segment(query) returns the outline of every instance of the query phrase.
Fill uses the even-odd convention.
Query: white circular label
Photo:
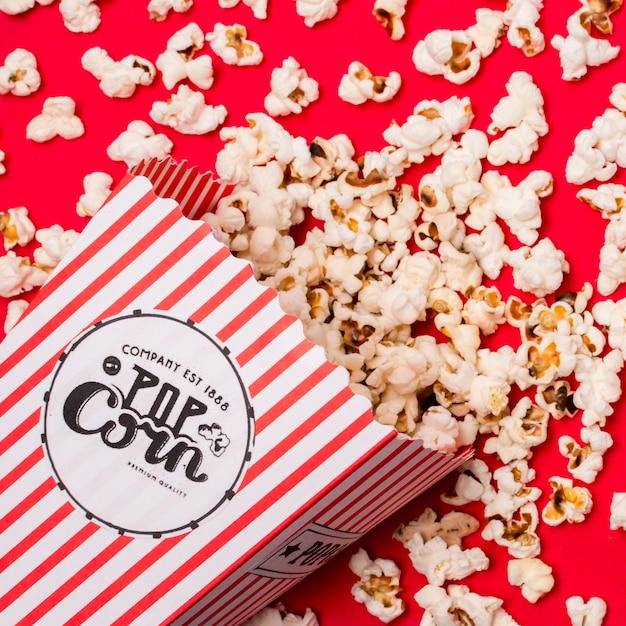
[[[121,533],[156,537],[191,530],[228,503],[242,479],[251,455],[254,437],[254,416],[249,394],[227,349],[192,323],[158,312],[136,312],[100,322],[80,335],[62,355],[44,399],[44,446],[60,486],[88,517]]]

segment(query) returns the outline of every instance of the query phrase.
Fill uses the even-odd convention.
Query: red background
[[[42,76],[42,88],[30,97],[0,96],[0,147],[6,154],[7,173],[0,177],[0,212],[24,204],[39,229],[57,223],[80,231],[87,221],[75,213],[84,175],[95,170],[107,171],[119,182],[127,167],[106,157],[106,148],[132,120],[141,118],[174,140],[173,157],[211,171],[222,143],[217,131],[205,136],[185,136],[150,121],[151,103],[167,99],[168,91],[159,78],[149,87],[139,87],[132,99],[110,99],[100,91],[96,79],[81,68],[80,59],[85,50],[96,45],[105,48],[115,60],[134,53],[154,61],[172,34],[193,20],[207,33],[216,22],[246,24],[249,37],[260,44],[266,58],[259,67],[227,67],[207,46],[202,52],[214,56],[215,84],[204,93],[209,104],[224,104],[229,112],[225,125],[244,126],[246,113],[262,111],[272,69],[291,55],[320,83],[320,98],[301,114],[278,119],[289,131],[310,140],[346,132],[359,154],[385,146],[382,133],[393,119],[402,124],[422,99],[444,99],[454,94],[470,97],[475,115],[472,127],[486,131],[492,109],[505,92],[505,83],[514,70],[527,70],[543,92],[550,131],[529,164],[498,168],[516,184],[534,169],[546,169],[554,175],[554,193],[542,201],[544,223],[540,232],[566,253],[571,268],[562,289],[579,290],[586,279],[594,284],[606,221],[574,197],[579,187],[566,183],[563,172],[576,135],[607,108],[611,85],[626,78],[624,54],[575,83],[563,82],[557,52],[548,45],[553,34],[566,34],[566,18],[581,6],[577,0],[546,2],[539,24],[547,39],[546,51],[530,59],[504,39],[493,55],[483,60],[478,76],[458,87],[440,78],[418,73],[410,58],[416,42],[435,28],[464,29],[475,22],[474,10],[481,6],[504,10],[506,2],[455,0],[445,3],[410,1],[405,19],[406,36],[394,43],[372,15],[373,0],[340,0],[338,16],[309,29],[296,13],[294,0],[269,0],[268,20],[257,20],[247,6],[221,10],[215,1],[198,0],[188,13],[171,13],[163,23],[148,19],[147,1],[101,0],[102,24],[93,34],[75,34],[65,28],[56,3],[14,17],[0,13],[0,61],[17,46],[35,53]],[[622,401],[606,426],[616,442],[605,456],[605,468],[591,488],[595,505],[584,524],[550,528],[540,524],[541,558],[555,569],[555,590],[534,606],[506,581],[507,550],[481,540],[477,534],[464,540],[466,546],[481,545],[491,559],[491,568],[462,581],[478,593],[499,596],[519,624],[549,623],[557,626],[569,624],[563,601],[571,595],[601,595],[610,606],[605,626],[621,626],[626,610],[624,572],[626,533],[609,530],[609,507],[613,491],[626,491],[623,461],[625,428],[620,425]],[[453,477],[410,504],[282,598],[288,609],[301,614],[307,606],[315,610],[322,626],[381,623],[353,600],[349,590],[356,579],[346,564],[359,545],[375,557],[392,558],[401,566],[406,613],[393,624],[418,624],[422,611],[412,598],[426,579],[414,571],[404,548],[390,537],[397,525],[418,516],[429,505],[441,515],[450,509],[438,500]],[[359,60],[380,76],[398,70],[404,81],[400,92],[391,103],[354,106],[337,97],[338,82],[352,60]],[[70,141],[57,138],[41,145],[26,139],[25,126],[41,109],[46,96],[71,95],[87,130],[83,137]],[[566,475],[565,461],[558,452],[557,439],[563,433],[579,436],[580,418],[550,423],[550,437],[530,461],[538,475],[532,485],[545,489],[539,507],[548,500],[550,475]],[[626,10],[615,14],[612,44],[626,43]],[[434,158],[408,172],[405,179],[414,184],[437,165]],[[504,296],[514,292],[509,268],[498,282]],[[0,301],[0,320],[4,319],[6,301]],[[512,248],[521,245],[513,238],[508,238]],[[624,182],[621,170],[613,180]],[[624,297],[622,288],[611,297]],[[480,518],[481,506],[472,509]]]

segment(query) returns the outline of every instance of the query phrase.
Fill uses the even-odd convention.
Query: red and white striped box
[[[144,164],[121,182],[0,347],[0,608],[1,622],[14,625],[49,624],[227,625],[240,623],[472,455],[471,450],[448,456],[430,451],[373,420],[370,403],[351,392],[346,371],[327,362],[321,349],[304,338],[299,320],[281,311],[275,292],[257,283],[249,264],[230,255],[203,221],[188,219],[209,208],[229,189],[183,164],[167,161]]]

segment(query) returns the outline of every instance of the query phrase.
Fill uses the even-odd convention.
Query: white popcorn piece
[[[5,174],[6,172],[6,168],[4,164],[4,161],[6,157],[4,151],[0,150],[0,175]]]
[[[474,624],[498,626],[520,626],[502,607],[503,600],[492,596],[483,596],[471,591],[468,586],[460,584],[451,584],[444,588],[429,584],[421,588],[414,597],[419,606],[425,610],[420,625],[425,626],[461,626],[462,620]]]
[[[19,96],[27,96],[35,92],[39,89],[41,82],[41,76],[38,70],[37,60],[34,54],[23,48],[16,48],[5,57],[4,63],[0,68],[0,94],[6,94],[10,93]]]
[[[47,280],[48,272],[44,269],[32,264],[27,257],[18,257],[13,250],[9,250],[6,255],[0,257],[0,297],[11,298],[41,286]]]
[[[7,312],[4,323],[3,330],[6,336],[9,331],[13,329],[29,305],[28,301],[24,299],[11,299],[7,304]]]
[[[538,509],[535,503],[530,502],[520,506],[509,520],[504,520],[497,517],[489,520],[483,530],[481,535],[483,539],[494,542],[498,545],[507,549],[508,554],[514,558],[530,558],[538,556],[541,551],[541,544],[540,539],[536,531],[539,519]]]
[[[325,20],[332,19],[337,13],[339,0],[295,0],[296,4],[296,13],[300,16],[304,18],[304,22],[306,26],[311,27],[320,22]]]
[[[503,231],[499,224],[495,222],[491,222],[479,233],[472,233],[467,235],[463,240],[463,249],[469,253],[473,254],[484,274],[491,279],[495,279],[499,277],[503,268],[507,263],[510,252],[510,248],[505,242],[505,236]]]
[[[303,616],[299,616],[289,612],[285,608],[283,604],[279,602],[274,606],[270,606],[266,607],[251,617],[242,624],[242,626],[320,626],[315,614],[311,609],[307,608]]]
[[[405,29],[403,21],[403,17],[406,10],[407,0],[375,0],[373,9],[373,13],[379,23],[382,24],[392,40],[396,41],[402,39],[405,33]]]
[[[172,89],[178,82],[188,79],[192,83],[202,89],[209,89],[213,84],[214,79],[213,72],[213,63],[210,55],[196,55],[197,51],[204,47],[205,35],[196,23],[192,22],[172,35],[167,42],[165,51],[158,55],[156,62],[156,66],[161,72],[163,83],[168,89]]]
[[[150,112],[151,119],[160,124],[171,127],[181,133],[186,134],[200,135],[208,133],[214,130],[223,123],[227,115],[227,108],[223,105],[213,105],[207,104],[202,93],[194,90],[182,83],[175,94],[171,94],[167,101],[158,101],[153,103]]]
[[[586,483],[594,482],[598,473],[603,467],[603,455],[613,444],[613,439],[609,433],[601,430],[598,424],[587,427],[582,427],[580,435],[584,446],[580,446],[573,437],[566,435],[561,436],[558,441],[560,454],[569,459],[568,470],[574,478]]]
[[[156,70],[154,65],[146,59],[135,55],[128,55],[120,61],[116,61],[103,49],[99,47],[94,47],[87,50],[81,58],[82,67],[93,75],[100,81],[99,85],[104,94],[112,98],[127,98],[133,95],[138,85],[151,85],[156,75]]]
[[[160,22],[165,20],[171,10],[178,13],[183,13],[189,10],[193,4],[193,0],[150,0],[147,9],[149,13],[149,17],[157,22]]]
[[[567,614],[571,621],[571,626],[602,626],[603,621],[607,611],[607,604],[602,598],[595,596],[590,598],[586,603],[581,596],[571,596],[565,600]]]
[[[446,492],[440,496],[441,500],[446,503],[455,506],[461,506],[470,502],[485,501],[490,498],[493,490],[491,486],[491,473],[486,463],[480,459],[471,459],[457,468],[459,475],[452,489]]]
[[[47,97],[43,104],[42,113],[33,118],[28,124],[26,130],[26,137],[37,142],[45,142],[57,136],[67,139],[74,139],[83,135],[85,131],[83,123],[75,113],[75,101],[68,96]]]
[[[230,65],[241,66],[250,66],[260,64],[264,56],[259,44],[249,39],[246,27],[240,24],[226,25],[218,22],[213,26],[213,30],[207,33],[206,38],[214,52],[226,63]]]
[[[511,251],[508,261],[513,270],[513,275],[515,287],[523,291],[531,293],[538,297],[542,297],[548,294],[553,293],[559,288],[563,280],[563,274],[569,272],[569,264],[566,260],[563,252],[557,249],[549,238],[544,238],[532,247],[525,246]]]
[[[48,270],[55,268],[69,250],[80,234],[72,229],[65,230],[60,225],[56,224],[48,228],[38,229],[35,234],[35,238],[42,245],[35,249],[33,253],[35,264],[43,269]]]
[[[480,67],[481,54],[479,49],[474,47],[472,39],[465,31],[457,30],[438,29],[427,34],[425,38],[417,43],[412,54],[412,58],[417,70],[429,75],[440,76],[457,85],[464,84],[476,75]]]
[[[449,410],[441,406],[434,406],[427,409],[421,416],[421,421],[418,425],[414,434],[414,438],[419,439],[423,442],[423,447],[448,453],[454,452],[458,449],[459,425],[456,419]]]
[[[70,32],[79,33],[90,33],[96,30],[99,26],[101,22],[101,9],[95,0],[61,0],[59,4],[59,10],[62,16],[64,24]]]
[[[361,579],[352,586],[351,592],[356,601],[363,604],[369,613],[384,623],[388,623],[403,613],[405,608],[403,600],[397,596],[400,591],[400,569],[392,560],[379,558],[371,560],[365,549],[361,548],[350,558],[349,565],[351,571]]]
[[[531,603],[535,603],[552,590],[555,581],[552,572],[552,568],[536,557],[531,558],[513,559],[508,562],[507,570],[509,583],[515,586],[520,586],[523,597]]]
[[[243,4],[251,8],[255,18],[263,20],[267,18],[267,10],[268,0],[243,0]],[[218,0],[218,5],[223,8],[233,8],[239,4],[241,0]]]
[[[508,406],[508,395],[511,389],[508,380],[497,374],[493,375],[478,374],[474,379],[471,384],[468,402],[468,406],[479,417],[491,415],[499,417]]]
[[[602,65],[616,58],[620,50],[620,46],[612,46],[608,40],[592,37],[581,22],[581,16],[585,9],[581,9],[569,17],[567,23],[567,36],[554,35],[551,40],[551,44],[559,53],[559,57],[562,70],[562,79],[568,81],[578,80],[587,74],[588,68]]]
[[[610,103],[617,109],[624,113],[626,110],[626,83],[622,82],[613,84],[609,98]]]
[[[30,218],[26,207],[21,206],[8,209],[6,212],[0,212],[0,233],[3,237],[5,250],[9,250],[15,247],[16,245],[23,246],[27,245],[35,237],[35,227]]]
[[[319,85],[317,81],[309,76],[304,68],[291,56],[283,61],[281,66],[272,70],[270,85],[271,90],[264,100],[264,105],[269,115],[275,117],[294,113],[299,114],[306,107],[319,98]]]
[[[615,292],[618,287],[626,281],[626,251],[611,243],[605,243],[600,250],[598,282],[597,284],[598,292],[602,295],[610,295]]]
[[[504,23],[504,12],[487,8],[478,8],[475,13],[476,17],[476,23],[468,28],[465,31],[483,58],[489,56],[500,44],[500,39],[504,34],[506,29]]]
[[[172,141],[165,135],[160,133],[156,134],[149,124],[141,120],[134,120],[129,123],[127,129],[120,134],[107,148],[107,154],[112,160],[125,162],[128,167],[133,167],[142,161],[152,158],[162,159],[169,155],[173,147]]]
[[[540,12],[543,7],[543,0],[510,0],[502,18],[507,28],[507,39],[511,45],[522,50],[526,56],[531,57],[537,55],[545,49],[545,37],[537,25],[540,18]]]
[[[374,76],[368,68],[358,61],[352,61],[347,73],[343,75],[338,88],[338,95],[342,100],[356,105],[361,104],[369,100],[376,102],[384,102],[392,99],[398,91],[401,85],[401,78],[399,72],[391,71],[388,76]]]
[[[55,0],[0,0],[0,10],[9,15],[16,15],[30,10],[38,4],[39,5],[44,6],[52,4]]]
[[[586,487],[574,486],[572,480],[568,478],[556,477],[550,478],[549,482],[553,490],[549,501],[544,507],[542,511],[542,520],[547,524],[551,526],[556,526],[561,524],[566,521],[570,523],[579,523],[583,522],[587,514],[591,511],[593,504],[591,493]]]
[[[97,213],[104,203],[111,192],[114,181],[113,177],[104,172],[93,172],[85,176],[83,180],[84,193],[80,197],[75,209],[80,217],[91,217]]]
[[[626,492],[614,492],[612,498],[610,509],[610,530],[625,529],[626,531]]]

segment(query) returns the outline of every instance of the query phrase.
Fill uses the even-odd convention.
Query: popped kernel
[[[189,10],[193,4],[193,0],[150,0],[147,9],[149,13],[149,18],[157,22],[160,22],[165,20],[171,10],[178,13],[183,13]]]
[[[218,22],[213,26],[213,30],[206,34],[206,39],[214,52],[226,63],[230,65],[241,66],[251,66],[260,64],[264,56],[259,44],[249,39],[246,27],[240,24],[226,25]]]
[[[373,13],[378,22],[383,25],[392,40],[396,41],[402,39],[405,33],[405,29],[403,19],[406,9],[407,0],[375,0],[373,9]]]
[[[243,4],[251,8],[254,16],[258,19],[267,19],[267,10],[268,0],[243,0]],[[232,8],[239,4],[240,0],[218,0],[218,5],[223,8]]]
[[[358,61],[353,61],[349,67],[347,73],[343,75],[338,88],[338,94],[341,99],[352,104],[358,105],[370,100],[377,102],[384,102],[392,99],[398,91],[401,85],[401,78],[398,72],[392,71],[386,76],[376,76],[364,65]]]
[[[320,22],[325,20],[332,19],[338,13],[338,4],[339,0],[295,0],[296,4],[296,13],[300,16],[304,18],[304,22],[306,26],[311,27]]]
[[[96,30],[99,26],[101,22],[101,9],[95,0],[61,0],[59,4],[59,10],[62,16],[64,23],[68,30],[75,33],[90,33]]]
[[[601,626],[607,611],[607,606],[605,601],[601,598],[596,596],[592,597],[585,603],[581,596],[571,596],[565,600],[567,614],[571,621],[572,626]]]
[[[613,31],[613,26],[611,18],[612,14],[622,7],[623,0],[581,0],[583,7],[579,15],[581,23],[589,33],[593,27],[604,35],[610,35]]]
[[[285,608],[283,604],[279,602],[275,605],[266,607],[245,621],[242,626],[320,626],[315,613],[308,607],[302,617],[289,612]]]
[[[52,4],[55,0],[0,0],[0,10],[9,15],[16,15],[27,11],[33,8],[37,4],[43,6]]]
[[[54,269],[67,253],[80,234],[72,229],[65,230],[60,225],[56,224],[48,228],[38,229],[35,234],[35,238],[42,245],[35,249],[33,254],[35,263],[38,267],[42,268],[47,271]]]
[[[626,492],[614,492],[612,498],[610,508],[610,530],[622,529],[626,529]]]
[[[44,269],[32,264],[27,257],[17,256],[13,250],[9,250],[4,256],[0,256],[0,297],[11,298],[41,286],[48,279],[48,272]]]
[[[264,105],[268,113],[273,117],[291,114],[298,114],[319,97],[319,85],[317,81],[309,76],[304,68],[291,56],[283,61],[281,66],[272,70],[270,82],[270,92],[264,100]]]
[[[591,493],[587,488],[573,485],[573,481],[569,478],[555,477],[550,478],[549,482],[552,488],[553,492],[550,496],[550,500],[544,507],[542,511],[542,518],[545,523],[551,526],[556,526],[561,524],[566,521],[570,523],[579,523],[583,522],[587,514],[591,511],[593,504]]]
[[[415,533],[419,533],[424,541],[427,542],[434,537],[441,537],[448,546],[461,546],[463,538],[477,531],[480,525],[479,520],[467,513],[459,511],[452,511],[442,516],[440,520],[437,520],[437,513],[428,506],[418,518],[412,520],[406,524],[400,524],[393,534],[393,538],[399,541],[406,547]]]
[[[512,585],[521,587],[522,596],[531,603],[535,603],[552,590],[555,581],[552,572],[552,568],[537,557],[528,557],[520,559],[513,559],[508,562],[507,570],[509,583]]]
[[[29,305],[29,301],[24,299],[14,298],[7,303],[7,312],[4,323],[3,330],[6,335],[9,331],[13,329]]]
[[[581,428],[580,437],[584,446],[579,445],[573,437],[566,435],[561,436],[558,441],[559,451],[565,457],[569,459],[567,469],[574,478],[586,483],[594,482],[598,473],[603,467],[603,455],[613,444],[613,439],[609,433],[601,430],[598,424]]]
[[[83,184],[84,192],[80,197],[77,203],[76,208],[77,213],[82,217],[91,217],[97,213],[111,193],[114,180],[108,173],[102,172],[94,172],[86,175],[83,179]]]
[[[165,135],[161,133],[156,134],[149,124],[141,120],[134,120],[129,123],[126,130],[121,133],[107,148],[107,154],[113,161],[124,161],[128,167],[133,167],[143,161],[154,157],[162,159],[169,155],[173,147],[172,141]]]
[[[536,531],[539,519],[538,509],[535,503],[530,502],[519,507],[510,519],[506,520],[496,517],[489,519],[483,530],[481,535],[483,539],[494,542],[498,545],[506,548],[509,555],[516,559],[537,557],[541,551],[541,541]]]
[[[42,113],[34,117],[28,124],[26,130],[26,137],[37,142],[45,142],[57,136],[67,139],[74,139],[83,135],[85,131],[83,123],[75,113],[75,103],[73,99],[67,96],[47,97],[43,104]]]
[[[540,12],[543,7],[543,0],[509,0],[503,16],[504,23],[507,27],[507,39],[511,45],[522,50],[527,57],[535,56],[545,49],[545,37],[537,24],[540,18]]]
[[[37,91],[41,84],[41,76],[38,70],[37,60],[34,54],[23,48],[16,48],[5,57],[4,63],[0,68],[0,94],[6,94],[10,93],[19,96],[27,96]]]
[[[8,209],[6,212],[0,212],[0,233],[3,237],[5,250],[9,250],[17,246],[24,246],[34,239],[35,233],[35,227],[30,218],[29,213],[27,208],[23,206]]]

